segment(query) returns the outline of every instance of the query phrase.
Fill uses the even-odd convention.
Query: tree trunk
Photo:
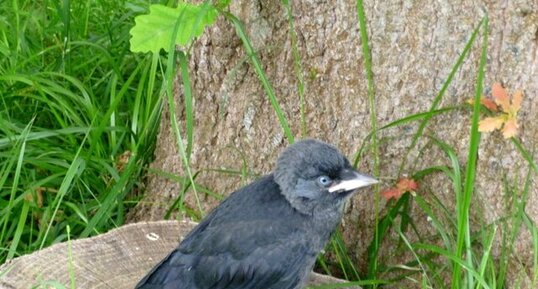
[[[538,142],[538,97],[538,3],[534,0],[508,1],[461,1],[366,1],[365,8],[375,83],[375,116],[378,127],[403,117],[428,110],[482,17],[489,15],[490,34],[488,40],[486,76],[484,83],[487,93],[493,82],[503,82],[510,92],[523,88],[525,95],[519,117],[520,127],[519,138],[525,148],[532,152]],[[352,159],[372,128],[364,66],[355,1],[293,1],[292,7],[305,84],[305,109],[306,131],[302,131],[298,86],[286,9],[279,1],[236,1],[231,4],[231,12],[243,21],[294,135],[318,138],[334,144]],[[232,25],[221,17],[196,43],[190,56],[190,75],[193,87],[195,118],[195,130],[191,165],[198,184],[224,196],[254,179],[251,174],[268,174],[273,168],[277,156],[288,143],[268,98]],[[476,186],[471,207],[474,219],[481,219],[480,223],[490,223],[507,214],[507,201],[518,197],[505,195],[503,180],[521,187],[530,168],[512,143],[497,132],[481,134]],[[342,226],[345,239],[357,262],[365,269],[366,249],[372,238],[377,208],[384,208],[384,200],[376,207],[372,191],[353,197]],[[393,184],[398,175],[399,167],[419,123],[414,122],[379,132],[379,150],[381,178],[386,181],[383,187]],[[471,109],[460,109],[434,117],[426,128],[425,135],[435,136],[454,147],[462,164],[466,165],[469,140]],[[132,216],[135,220],[159,220],[181,192],[181,184],[157,174],[150,174],[145,197]],[[471,51],[445,93],[439,107],[462,105],[474,95],[482,41],[480,34],[472,46]],[[153,169],[185,176],[168,113],[164,111]],[[403,172],[409,174],[433,165],[450,164],[444,153],[423,137],[407,157]],[[419,192],[425,198],[438,197],[453,211],[455,198],[452,183],[444,176],[440,174],[422,180]],[[528,231],[523,230],[515,246],[523,255],[522,263],[532,264]],[[538,191],[536,183],[532,182],[525,211],[536,221],[538,214]],[[374,156],[369,149],[359,163],[359,171],[373,173]],[[215,197],[197,191],[205,213],[220,202]],[[432,226],[417,209],[413,209],[420,231],[432,232]],[[194,191],[188,190],[185,198],[186,206],[198,211]],[[388,244],[381,257],[395,264],[403,260],[394,256]],[[177,86],[176,107],[183,108],[182,88]],[[220,169],[249,173],[245,175],[224,173]],[[185,116],[182,110],[177,118],[183,128]]]

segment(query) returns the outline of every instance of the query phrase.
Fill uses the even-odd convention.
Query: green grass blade
[[[124,194],[126,194],[129,190],[128,184],[136,168],[137,164],[136,158],[131,158],[126,165],[123,173],[111,189],[103,196],[103,200],[98,202],[98,208],[95,213],[79,236],[83,238],[90,236],[93,233],[100,233],[104,221],[111,216],[112,209],[117,205],[118,200],[121,200]]]
[[[273,109],[276,114],[280,124],[287,139],[290,144],[294,143],[294,137],[292,133],[288,123],[283,113],[277,100],[275,95],[274,90],[267,77],[265,73],[254,49],[251,44],[249,39],[246,34],[245,30],[241,22],[238,18],[233,15],[229,13],[224,13],[225,17],[232,22],[235,28],[238,35],[242,41],[247,54],[249,57],[260,80],[268,96]]]
[[[304,72],[302,63],[300,55],[298,50],[297,39],[297,33],[295,29],[293,11],[291,6],[288,0],[282,0],[287,13],[289,31],[291,42],[292,53],[294,61],[294,66],[295,72],[297,79],[297,89],[299,96],[300,105],[301,129],[301,137],[303,138],[308,135],[308,128],[306,123],[305,100],[305,89]]]
[[[123,198],[133,186],[138,185],[142,169],[152,157],[159,117],[162,110],[162,100],[152,88],[160,86],[160,75],[155,75],[159,54],[153,58],[130,53],[128,49],[129,36],[125,33],[132,24],[134,15],[143,10],[147,3],[133,3],[126,5],[116,1],[80,4],[67,0],[58,2],[45,1],[41,3],[14,1],[0,7],[4,29],[0,29],[0,154],[0,228],[7,227],[0,235],[0,263],[5,261],[9,251],[24,254],[66,239],[65,226],[70,225],[72,239],[80,237],[81,231],[94,232],[108,229],[123,221]],[[128,151],[133,164],[124,171],[119,156]],[[78,165],[75,156],[81,145],[85,146],[78,156],[80,162],[75,177],[68,171],[71,165]],[[20,149],[22,142],[26,142],[20,171],[15,178]],[[24,126],[33,122],[31,133],[24,131]],[[69,175],[73,177],[70,187],[64,190]],[[16,189],[15,197],[11,198],[11,188]],[[93,119],[98,119],[100,124],[92,125]],[[24,220],[24,231],[19,230]]]
[[[185,170],[188,176],[188,180],[192,186],[197,207],[202,215],[204,214],[203,210],[195,184],[192,172],[190,167],[190,163],[179,126],[177,119],[173,89],[174,78],[176,69],[175,64],[176,55],[175,52],[175,42],[173,37],[170,42],[170,48],[168,54],[167,64],[165,74],[165,79],[164,86],[167,97],[170,114],[170,119],[172,128],[176,137],[176,142],[183,164]],[[176,35],[177,32],[181,23],[182,15],[180,15],[176,22],[172,36]]]
[[[177,53],[179,60],[179,62],[183,84],[184,104],[185,104],[186,128],[187,143],[186,152],[187,159],[191,159],[190,158],[192,151],[193,145],[194,123],[194,116],[193,99],[190,78],[189,78],[187,58],[185,54],[181,51],[178,51]]]
[[[97,146],[100,139],[100,135],[109,127],[108,125],[114,114],[127,92],[130,88],[130,84],[135,80],[138,75],[139,71],[143,68],[144,64],[143,63],[139,63],[134,70],[121,87],[119,92],[115,95],[114,100],[110,104],[104,115],[102,116],[101,120],[95,129],[92,133],[93,135],[91,139],[91,146],[92,148]],[[114,147],[115,145],[113,144],[109,147]],[[114,85],[111,86],[114,87]]]
[[[440,235],[443,242],[445,248],[450,251],[453,247],[451,242],[452,238],[447,231],[442,223],[436,215],[431,207],[421,196],[418,195],[414,197],[414,200],[417,204],[431,221],[432,225]]]
[[[19,216],[19,220],[16,228],[14,236],[11,242],[11,245],[8,252],[7,258],[8,260],[13,258],[17,250],[21,237],[22,234],[25,228],[25,225],[27,220],[29,208],[29,202],[25,200],[24,199],[22,209]]]
[[[407,124],[411,122],[421,120],[428,116],[432,117],[456,110],[462,108],[458,106],[453,107],[449,107],[438,109],[432,111],[424,112],[413,114],[391,122],[379,128],[378,131],[381,131],[387,129],[396,127]],[[358,163],[362,157],[366,149],[368,143],[373,135],[373,131],[371,131],[365,138],[360,147],[355,154],[353,165],[355,167],[357,167]]]
[[[447,77],[440,90],[434,99],[431,105],[429,110],[431,113],[430,115],[426,115],[420,124],[418,129],[414,136],[411,144],[407,149],[405,154],[402,158],[402,161],[399,168],[399,176],[403,170],[408,156],[411,150],[415,147],[417,143],[419,138],[423,135],[423,131],[428,124],[435,110],[445,94],[446,91],[450,85],[455,75],[462,65],[465,59],[469,53],[481,27],[482,27],[484,21],[480,21],[482,22],[474,29],[472,34],[470,38],[467,42],[465,46],[463,51],[458,58]]]
[[[459,161],[455,150],[450,146],[444,142],[439,139],[432,136],[428,136],[433,142],[435,144],[445,153],[451,162],[452,172],[449,176],[452,180],[453,187],[456,198],[457,210],[459,210],[459,205],[461,202],[462,181],[461,172]],[[459,211],[458,214],[459,216]]]
[[[475,92],[472,119],[471,123],[469,151],[467,157],[467,165],[465,175],[465,181],[463,187],[463,194],[461,198],[461,202],[458,206],[458,224],[456,252],[456,256],[461,257],[465,251],[466,259],[466,263],[467,267],[472,268],[473,264],[473,254],[471,246],[471,242],[469,216],[470,203],[474,189],[478,154],[478,148],[480,140],[480,134],[478,131],[478,124],[480,116],[480,98],[483,93],[483,82],[485,73],[485,69],[487,57],[487,42],[489,33],[488,26],[488,19],[486,15],[483,20],[483,36],[482,47]],[[459,263],[455,263],[452,280],[452,288],[457,289],[461,288],[461,280],[460,278],[461,272]],[[466,279],[466,284],[467,288],[472,289],[474,286],[473,276],[467,270]]]
[[[360,280],[360,276],[351,259],[348,251],[344,242],[341,232],[337,230],[331,239],[331,244],[336,255],[337,260],[342,272],[343,272],[345,280]]]
[[[26,136],[22,135],[17,135],[11,138],[6,137],[4,138],[0,138],[0,149],[9,146],[12,141],[16,141],[20,140],[24,138],[28,141],[38,140],[64,135],[70,135],[83,134],[88,131],[88,127],[69,127],[64,129],[51,130],[47,130],[35,132],[31,132]]]
[[[10,215],[12,211],[15,204],[16,193],[18,188],[21,177],[21,173],[22,167],[24,163],[24,157],[26,150],[26,139],[31,129],[33,122],[32,122],[26,126],[22,134],[22,138],[19,149],[18,153],[17,162],[13,179],[13,183],[11,187],[10,192],[9,199],[6,212],[4,216],[2,216],[3,222],[2,230],[0,236],[0,245],[4,240],[6,233],[7,227],[10,219]],[[9,250],[8,255],[9,256],[13,257],[16,247]],[[3,174],[2,178],[2,182],[4,182],[4,178],[8,176]],[[9,172],[3,172],[6,174]]]
[[[452,262],[458,264],[459,269],[464,269],[470,275],[474,277],[478,284],[480,284],[483,288],[488,289],[492,289],[487,282],[487,281],[482,278],[475,269],[474,266],[469,266],[468,262],[462,259],[451,252],[438,247],[434,245],[418,243],[414,243],[413,247],[418,250],[425,250],[437,253],[438,254],[451,260]]]
[[[328,289],[343,288],[347,288],[353,286],[367,286],[380,285],[389,284],[390,282],[386,280],[374,279],[370,280],[364,280],[358,281],[348,282],[333,284],[329,284],[313,286],[309,286],[306,288],[311,289]]]
[[[68,268],[68,272],[70,283],[70,288],[72,289],[76,289],[75,270],[73,265],[74,263],[72,251],[71,236],[71,232],[70,227],[71,226],[67,225],[66,230],[67,230],[68,260],[68,265],[67,263]]]
[[[523,146],[519,140],[515,138],[511,138],[512,143],[514,144],[516,148],[523,157],[528,163],[537,175],[538,173],[538,165],[537,163],[530,154]]]
[[[368,266],[366,278],[369,279],[376,279],[378,272],[378,261],[377,263],[380,248],[383,240],[386,237],[396,218],[401,214],[402,208],[406,206],[410,199],[410,193],[406,193],[401,196],[385,215],[376,223],[376,227],[375,231],[378,235],[374,235],[372,240],[369,245],[367,249],[368,257]]]
[[[79,168],[83,165],[84,161],[79,157],[90,132],[90,130],[88,130],[66,173],[66,174],[61,184],[55,199],[52,205],[55,208],[46,229],[45,233],[40,246],[40,249],[44,247],[46,241],[51,228],[60,207],[62,203],[63,198],[67,193],[73,182],[75,178],[79,173]]]
[[[364,9],[362,0],[356,0],[356,9],[358,18],[362,50],[364,61],[364,69],[366,73],[367,81],[367,87],[368,103],[370,118],[372,147],[372,151],[374,162],[373,175],[379,178],[380,159],[379,154],[378,135],[377,126],[378,128],[375,101],[375,86],[372,65],[372,58],[369,46],[368,34]],[[376,274],[378,261],[377,254],[374,254],[375,258],[368,260],[374,264],[369,264],[369,269],[368,274],[369,278],[374,278]],[[377,224],[379,221],[379,188],[379,184],[376,184],[374,190],[376,191],[374,203],[376,215],[375,218]],[[374,235],[374,243],[378,243],[380,237],[378,229],[376,225]]]
[[[495,261],[490,259],[492,258],[491,251],[494,243],[495,237],[495,235],[497,231],[496,227],[493,227],[493,229],[491,233],[486,236],[486,239],[484,243],[485,249],[482,253],[482,258],[480,264],[478,268],[478,274],[484,279],[485,279],[486,271],[488,268],[488,264],[492,262],[494,262]],[[477,289],[482,288],[484,287],[481,284],[477,284]],[[495,277],[490,279],[495,280]],[[487,235],[487,232],[483,233]]]
[[[116,93],[116,89],[118,76],[115,74],[113,74],[110,81],[110,89],[109,94],[110,96],[109,101],[110,113],[108,117],[108,125],[111,127],[115,127],[117,126],[116,121],[116,115],[117,105],[114,104],[117,103],[119,104],[119,97],[117,97]],[[115,131],[111,131],[110,134],[109,139],[110,137],[110,143],[111,147],[116,147],[117,145],[117,135]],[[127,85],[123,87],[128,87],[128,85]]]
[[[368,92],[367,91],[370,119],[371,131],[372,135],[371,137],[373,145],[372,146],[372,151],[374,159],[374,176],[379,176],[379,151],[377,133],[377,116],[375,108],[375,86],[372,65],[372,58],[370,50],[366,22],[366,18],[362,0],[356,0],[356,6],[359,23],[359,27],[361,40],[361,44],[364,60],[364,69],[366,73]]]
[[[418,253],[414,248],[411,243],[402,231],[397,227],[396,226],[396,230],[401,239],[410,251],[414,257],[418,265],[421,269],[421,272],[427,272],[425,268],[425,265],[422,263]],[[430,280],[428,275],[423,273],[422,275],[423,277],[423,288],[433,288],[432,283],[432,281]]]
[[[139,122],[143,124],[143,118],[142,120],[143,115],[142,110],[143,110],[142,105],[144,102],[144,89],[150,68],[150,64],[146,62],[143,65],[142,71],[140,75],[140,79],[136,90],[135,97],[131,119],[131,126],[130,124],[131,132],[130,140],[131,142],[131,151],[134,151],[136,141],[134,136],[138,134]],[[148,103],[151,103],[151,100],[148,100]]]
[[[526,214],[525,214],[523,218],[524,223],[527,228],[531,233],[532,238],[533,254],[533,264],[532,273],[533,271],[532,280],[532,287],[536,288],[538,284],[538,229],[535,224],[530,217]]]

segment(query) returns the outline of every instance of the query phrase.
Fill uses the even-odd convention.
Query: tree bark
[[[538,3],[534,0],[508,1],[364,1],[375,83],[375,118],[379,127],[403,117],[428,110],[482,17],[488,14],[490,29],[485,85],[487,94],[493,82],[503,82],[510,92],[523,88],[525,95],[519,117],[521,143],[532,152],[538,143],[538,97]],[[195,129],[191,167],[197,174],[196,183],[224,196],[254,179],[250,174],[267,174],[273,169],[276,158],[288,142],[259,80],[232,25],[221,17],[196,43],[190,56],[190,75],[193,87],[195,115]],[[305,82],[305,116],[307,130],[303,136],[318,138],[334,144],[352,159],[372,128],[364,66],[355,1],[293,1],[292,9]],[[300,103],[286,11],[279,1],[236,1],[231,4],[231,12],[243,21],[293,132],[298,138],[303,135],[301,130]],[[479,152],[477,181],[471,208],[475,224],[490,223],[507,214],[507,203],[519,197],[506,195],[503,186],[504,181],[521,188],[530,167],[510,141],[504,139],[499,132],[482,134]],[[376,207],[373,191],[356,195],[349,206],[342,226],[345,239],[357,262],[365,269],[366,249],[372,238],[377,208],[384,208],[384,200]],[[389,187],[398,175],[399,166],[419,124],[415,122],[379,132],[379,149],[381,177]],[[460,109],[433,118],[425,131],[426,135],[436,136],[455,148],[462,165],[466,165],[469,140],[471,110]],[[181,184],[156,174],[150,174],[145,197],[131,217],[136,220],[160,220],[181,191]],[[462,105],[474,95],[481,48],[480,34],[440,103],[440,107]],[[185,176],[170,123],[169,111],[164,110],[153,169]],[[403,172],[410,174],[428,166],[450,164],[445,154],[422,137],[417,146],[407,157]],[[434,195],[442,200],[450,210],[454,210],[454,193],[451,182],[440,174],[424,179],[419,192],[425,199]],[[522,264],[531,264],[530,233],[523,229],[515,248],[523,255]],[[538,189],[532,180],[525,211],[536,221],[538,216]],[[421,233],[433,232],[432,226],[418,209],[413,209]],[[213,197],[198,191],[205,213],[220,202]],[[372,173],[374,165],[372,152],[359,161],[359,170]],[[198,209],[193,191],[188,189],[184,202],[194,210]],[[398,264],[394,251],[385,249],[381,257],[391,264]],[[177,86],[176,107],[183,108],[182,86]],[[218,168],[250,173],[245,176],[223,173]],[[178,120],[184,128],[184,111],[178,114]]]

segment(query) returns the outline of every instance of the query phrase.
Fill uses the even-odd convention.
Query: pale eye
[[[332,182],[331,178],[330,178],[327,176],[324,175],[317,178],[319,179],[317,180],[320,185],[324,187],[328,187]]]

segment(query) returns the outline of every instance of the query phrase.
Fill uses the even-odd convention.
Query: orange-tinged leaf
[[[492,111],[498,111],[498,107],[496,103],[492,100],[483,96],[480,99],[480,103],[489,110]],[[471,98],[466,101],[466,103],[470,104],[471,106],[474,105],[474,99]]]
[[[502,130],[503,136],[507,139],[516,136],[517,134],[518,125],[516,120],[514,119],[510,119],[506,121]]]
[[[492,111],[498,111],[498,107],[496,103],[490,99],[488,98],[481,98],[481,104],[489,110]]]
[[[492,87],[492,95],[496,103],[501,107],[503,111],[508,112],[510,108],[510,103],[508,95],[504,87],[499,83],[494,83]]]
[[[504,118],[500,117],[489,117],[480,121],[479,124],[478,130],[481,132],[490,132],[496,129],[500,129],[502,125],[504,122]]]
[[[521,105],[523,97],[523,92],[520,90],[518,90],[513,94],[512,99],[512,104],[511,106],[514,113],[517,113],[521,107]]]
[[[418,189],[418,185],[416,181],[412,179],[408,178],[403,178],[398,181],[398,183],[393,187],[385,190],[380,193],[382,197],[383,197],[387,200],[389,200],[393,198],[397,200],[398,199],[406,192],[409,191],[414,191]]]
[[[400,190],[397,188],[390,188],[386,190],[385,190],[380,193],[381,196],[387,200],[389,200],[393,198],[395,199],[399,199],[404,192]]]
[[[403,191],[414,191],[418,189],[418,184],[412,179],[407,178],[403,178],[397,183],[396,187]]]

